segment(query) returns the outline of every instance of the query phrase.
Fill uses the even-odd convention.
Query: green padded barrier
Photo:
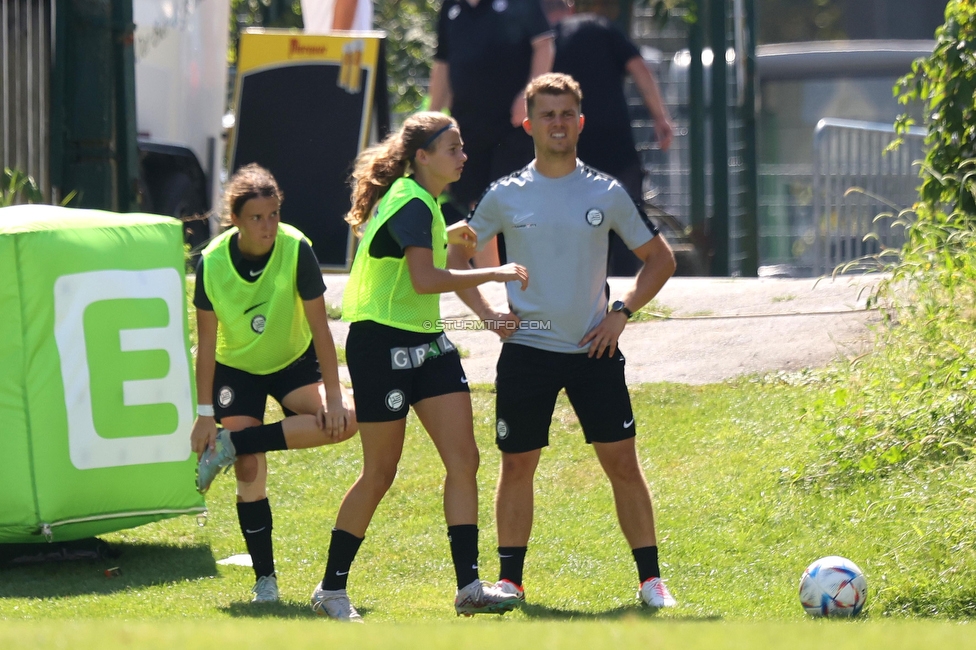
[[[203,512],[205,503],[194,487],[195,458],[188,447],[195,406],[188,337],[182,225],[166,217],[29,205],[0,209],[0,350],[0,445],[5,457],[0,479],[0,544],[72,540],[135,526],[178,515]]]

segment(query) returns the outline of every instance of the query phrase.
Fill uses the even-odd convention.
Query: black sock
[[[477,563],[478,559],[478,527],[476,524],[448,526],[448,535],[458,588],[462,588],[479,579],[479,575]]]
[[[322,588],[328,590],[337,590],[346,588],[349,571],[364,538],[359,538],[345,531],[333,528],[332,532],[326,568],[322,583]]]
[[[637,565],[640,583],[642,583],[650,578],[661,577],[658,561],[658,546],[648,546],[640,548],[633,549],[632,553]]]
[[[269,502],[267,498],[254,502],[237,502],[237,509],[240,526],[247,548],[252,560],[252,564],[256,577],[270,576],[274,574],[274,562],[272,542],[272,515]]]
[[[519,586],[522,586],[523,574],[523,570],[527,547],[498,547],[498,551],[500,563],[500,579],[508,580]]]
[[[282,450],[287,450],[283,429],[281,422],[251,427],[230,433],[230,438],[235,450],[236,456]]]

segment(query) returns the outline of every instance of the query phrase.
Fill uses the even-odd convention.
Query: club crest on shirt
[[[585,215],[586,220],[588,224],[594,227],[598,227],[603,223],[604,219],[604,214],[601,210],[594,208],[587,211]]]
[[[508,7],[508,0],[494,0],[492,4],[492,8],[499,13],[504,12]]]
[[[449,9],[448,14],[448,19],[453,20],[457,18],[461,12],[461,7],[458,5],[454,5]]]
[[[251,323],[251,327],[254,332],[260,334],[265,330],[266,322],[266,317],[260,314],[253,317]]]

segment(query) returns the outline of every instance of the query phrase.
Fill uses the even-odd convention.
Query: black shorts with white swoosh
[[[558,393],[564,389],[579,420],[587,443],[606,443],[629,439],[636,435],[636,427],[625,377],[625,358],[618,348],[612,357],[605,353],[601,358],[588,357],[586,353],[565,353],[548,351],[513,343],[504,343],[497,367],[496,394],[496,445],[505,453],[519,453],[543,448],[549,444],[549,429]]]

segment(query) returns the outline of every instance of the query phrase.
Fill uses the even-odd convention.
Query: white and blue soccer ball
[[[865,576],[859,567],[848,559],[837,556],[829,556],[817,560],[808,566],[804,572],[799,585],[799,596],[802,607],[810,615],[816,617],[852,617],[858,615],[866,603],[867,595],[867,584]]]

